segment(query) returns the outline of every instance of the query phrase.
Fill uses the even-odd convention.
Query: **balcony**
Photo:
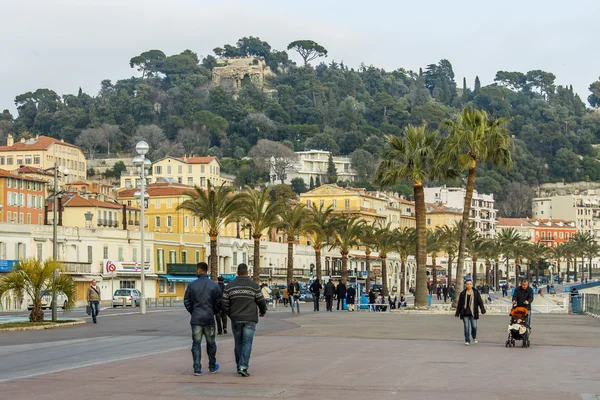
[[[287,276],[287,268],[279,268],[261,267],[260,270],[260,276],[265,276],[265,277],[269,276],[276,277],[283,277]],[[305,272],[305,270],[301,268],[294,268],[293,271],[293,275],[296,276],[304,276]],[[271,273],[272,270],[272,275]]]
[[[97,221],[97,225],[100,226],[104,226],[105,224],[105,220],[103,219],[98,219]]]
[[[63,262],[62,261],[64,272],[70,274],[90,274],[91,272],[91,263],[73,262],[65,262],[67,261]]]

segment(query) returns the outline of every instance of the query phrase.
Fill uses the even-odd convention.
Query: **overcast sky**
[[[446,57],[453,65],[459,87],[465,76],[470,87],[478,74],[483,85],[491,83],[497,70],[522,71],[540,69],[552,72],[557,76],[556,84],[572,84],[587,105],[588,86],[600,76],[599,32],[600,0],[506,0],[502,1],[462,0],[396,1],[320,0],[169,0],[3,0],[1,5],[0,40],[0,110],[7,108],[14,112],[14,99],[16,95],[39,88],[51,88],[59,94],[76,93],[79,87],[95,96],[103,79],[118,80],[138,73],[127,65],[130,58],[148,49],[159,49],[170,55],[190,48],[201,57],[212,53],[212,49],[227,43],[233,44],[242,36],[257,36],[270,43],[273,48],[282,50],[294,39],[313,39],[329,50],[328,63],[332,60],[356,67],[362,62],[390,70],[400,67],[415,70]],[[299,57],[289,54],[298,62]]]

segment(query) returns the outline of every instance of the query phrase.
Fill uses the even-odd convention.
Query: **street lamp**
[[[145,222],[145,213],[146,201],[149,196],[146,192],[146,180],[147,172],[151,167],[151,161],[145,157],[149,150],[149,146],[145,141],[141,141],[136,144],[137,156],[133,158],[133,163],[137,168],[140,178],[140,190],[136,194],[136,196],[139,192],[140,207],[140,219],[141,217],[140,228],[141,256],[141,288],[140,311],[141,314],[146,314],[145,280],[145,248],[144,244]]]
[[[52,250],[53,258],[52,256],[53,261],[57,261],[58,252],[57,239],[57,209],[59,206],[58,197],[59,193],[58,188],[58,173],[60,166],[55,164],[54,168],[53,193],[53,252]],[[53,275],[52,302],[51,301],[52,309],[52,321],[55,322],[57,321],[57,299],[55,285],[56,287],[56,280],[59,270],[54,270]],[[68,176],[69,171],[66,167],[62,169],[62,176],[64,177]]]

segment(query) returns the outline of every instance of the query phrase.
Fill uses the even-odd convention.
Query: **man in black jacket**
[[[192,328],[193,338],[192,350],[193,360],[194,375],[198,376],[202,375],[201,366],[201,346],[202,336],[206,337],[206,346],[209,359],[209,367],[210,373],[214,373],[220,368],[216,361],[216,354],[217,348],[215,340],[215,315],[221,312],[222,302],[222,293],[217,284],[209,279],[207,274],[208,266],[206,262],[199,262],[197,266],[198,279],[192,282],[186,290],[184,297],[184,305],[186,309],[191,315],[190,323]]]
[[[329,280],[325,286],[324,290],[324,294],[326,299],[326,311],[332,311],[333,298],[336,292],[335,286],[330,278]]]
[[[263,317],[267,310],[266,302],[258,284],[248,277],[248,266],[243,263],[238,265],[237,274],[237,278],[228,284],[225,288],[223,295],[223,308],[231,320],[232,329],[235,345],[234,350],[238,374],[244,377],[249,377],[248,371],[253,339],[258,321],[258,316]]]
[[[216,320],[217,324],[217,334],[220,335],[224,333],[227,334],[227,316],[225,312],[221,308],[221,311],[215,315]],[[218,278],[218,285],[221,291],[221,295],[223,293],[225,285],[224,284],[224,277],[220,276]]]
[[[310,285],[309,290],[313,297],[314,307],[314,312],[318,312],[319,310],[319,303],[322,286],[319,280],[319,278],[316,278],[314,282]]]
[[[344,300],[346,296],[346,285],[340,280],[336,288],[337,304],[337,311],[341,310],[340,309],[340,302],[342,306],[342,310],[343,310]]]
[[[512,298],[513,306],[520,306],[524,307],[528,309],[528,324],[530,327],[531,317],[531,304],[534,299],[533,288],[529,287],[528,280],[524,279],[521,283],[520,287],[516,288]]]

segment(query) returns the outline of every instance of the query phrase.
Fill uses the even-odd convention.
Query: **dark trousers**
[[[217,325],[217,329],[218,333],[222,333],[224,329],[225,333],[227,330],[227,316],[225,312],[224,311],[220,311],[219,313],[215,315],[215,317]]]
[[[319,295],[317,294],[313,294],[314,310],[315,311],[319,311]]]
[[[193,368],[195,373],[201,373],[201,347],[202,337],[206,338],[206,347],[209,360],[209,370],[214,371],[216,364],[216,354],[217,348],[215,340],[215,329],[214,325],[191,325],[193,342],[192,344]]]
[[[331,295],[326,295],[326,310],[328,311],[332,311],[333,296]]]
[[[344,298],[342,297],[338,297],[337,302],[337,309],[339,312],[340,308],[340,303],[343,311],[343,307],[344,303],[343,302]]]
[[[90,301],[91,314],[94,324],[97,320],[97,316],[99,313],[99,301]]]

